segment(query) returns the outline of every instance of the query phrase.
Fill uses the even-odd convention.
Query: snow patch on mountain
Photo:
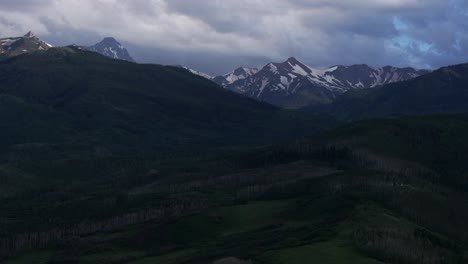
[[[207,79],[211,80],[213,77],[209,75],[202,72],[197,71],[185,66],[179,66],[193,74],[203,77]]]
[[[288,87],[289,89],[289,85],[290,86],[292,82],[290,82],[288,78],[284,76],[281,76],[281,78],[280,76],[281,84],[285,85],[286,90]]]
[[[265,88],[269,83],[270,82],[266,79],[263,79],[258,93],[257,96],[257,97],[261,97],[260,96],[264,90]]]
[[[268,67],[270,71],[274,73],[278,73],[278,68],[273,63],[269,63],[271,64],[268,64]]]
[[[289,62],[287,63],[293,68],[293,72],[303,76],[307,76],[308,74],[309,73],[305,71],[302,67],[298,65],[294,65]]]
[[[9,38],[7,39],[0,39],[0,44],[8,49],[16,42],[21,38]]]

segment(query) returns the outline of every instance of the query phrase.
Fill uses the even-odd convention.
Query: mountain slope
[[[468,112],[468,64],[462,64],[442,68],[431,73],[412,80],[385,85],[377,89],[355,91],[351,91],[338,98],[334,103],[329,106],[328,110],[336,116],[345,119],[359,119],[377,117],[387,117],[405,115],[416,115],[438,113],[451,113]]]
[[[310,105],[328,103],[332,101],[339,95],[347,91],[352,90],[370,88],[389,83],[397,82],[410,79],[428,73],[428,71],[422,70],[416,70],[412,68],[397,68],[389,66],[379,68],[365,65],[337,66],[324,69],[317,69],[310,67],[292,57],[282,63],[269,63],[260,70],[250,71],[241,68],[231,73],[213,78],[215,82],[230,90],[246,95],[253,98],[287,108],[298,108]]]
[[[38,155],[42,151],[42,157],[46,157],[48,152],[52,155],[93,155],[97,153],[120,154],[142,152],[160,152],[178,149],[187,149],[197,146],[216,146],[266,142],[273,139],[287,138],[322,125],[315,122],[301,121],[301,117],[228,91],[205,79],[188,73],[184,69],[154,65],[140,65],[120,60],[113,60],[78,47],[67,47],[50,49],[8,59],[0,62],[0,106],[10,110],[2,113],[5,122],[0,139],[4,151],[2,157],[13,159]]]
[[[100,42],[92,46],[86,48],[88,49],[95,52],[99,53],[103,55],[111,58],[129,61],[134,62],[134,60],[130,55],[125,47],[112,37],[106,37]]]
[[[0,57],[9,57],[40,50],[47,50],[53,46],[41,40],[32,32],[28,32],[27,34],[22,37],[18,37],[2,38],[0,40]]]

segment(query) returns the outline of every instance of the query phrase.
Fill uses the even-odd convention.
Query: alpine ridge
[[[225,87],[234,83],[238,81],[243,80],[257,73],[258,69],[257,68],[253,68],[239,67],[233,71],[228,73],[221,76],[217,76],[213,78],[213,81],[218,84],[224,87]]]
[[[337,119],[346,120],[357,120],[362,119],[395,117],[407,115],[422,115],[456,113],[468,113],[468,63],[464,64],[454,65],[441,68],[418,78],[402,82],[388,84],[375,89],[351,91],[341,96],[330,105],[311,107],[310,111],[316,111],[322,108]]]
[[[192,70],[196,74],[212,80],[219,85],[229,90],[263,101],[287,108],[300,108],[308,106],[333,102],[340,95],[351,90],[367,89],[383,85],[412,79],[431,72],[427,70],[418,70],[410,67],[400,68],[391,66],[377,67],[372,67],[365,64],[359,64],[347,66],[338,65],[322,69],[310,67],[294,57],[292,57],[281,63],[269,63],[259,70],[255,68],[247,68],[241,67],[229,73],[214,77]]]
[[[180,66],[180,65],[176,67],[182,68],[190,72],[191,73],[205,78],[211,80],[213,77],[209,75],[202,72],[200,72],[185,66]]]

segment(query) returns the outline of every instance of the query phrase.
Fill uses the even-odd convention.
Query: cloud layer
[[[47,40],[59,45],[72,43],[89,44],[96,42],[103,36],[114,36],[130,46],[139,61],[172,64],[184,64],[213,73],[219,73],[239,65],[261,64],[269,60],[281,60],[294,55],[313,66],[327,66],[337,64],[367,63],[373,65],[404,65],[435,68],[444,65],[468,61],[468,0],[356,0],[352,1],[332,0],[239,0],[233,1],[217,0],[16,0],[0,2],[0,36],[11,36],[23,34],[31,29]]]

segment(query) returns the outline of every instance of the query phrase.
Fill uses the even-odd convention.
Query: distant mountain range
[[[338,65],[323,69],[313,68],[292,57],[281,63],[269,63],[260,69],[241,67],[229,73],[215,77],[186,67],[182,67],[194,74],[204,77],[227,89],[252,98],[286,108],[300,108],[330,103],[336,100],[339,95],[351,90],[361,90],[412,79],[431,72],[427,70],[419,70],[412,68],[399,68],[390,66],[380,67],[373,67],[363,64],[346,66]],[[0,57],[9,57],[35,51],[46,50],[53,46],[40,39],[34,33],[30,32],[21,37],[13,37],[0,39]],[[100,42],[92,46],[82,48],[98,53],[111,58],[135,62],[125,47],[115,39],[111,37],[106,37]]]
[[[191,72],[209,79],[229,90],[263,101],[287,108],[299,108],[307,106],[333,102],[338,95],[350,90],[365,89],[396,82],[408,80],[429,73],[429,70],[417,70],[413,68],[398,68],[390,66],[380,67],[372,67],[364,64],[347,66],[339,65],[323,69],[312,68],[292,57],[281,63],[269,63],[259,70],[255,68],[246,68],[242,67],[223,75],[214,77],[192,70]]]
[[[40,39],[32,32],[28,32],[27,34],[21,37],[16,37],[0,38],[0,57],[10,57],[20,55],[26,53],[42,50],[46,50],[53,47],[52,45]],[[134,60],[129,54],[125,47],[115,39],[111,37],[106,37],[100,42],[92,46],[88,47],[81,47],[91,51],[96,52],[103,55],[111,58],[123,60],[130,61],[134,62]]]

